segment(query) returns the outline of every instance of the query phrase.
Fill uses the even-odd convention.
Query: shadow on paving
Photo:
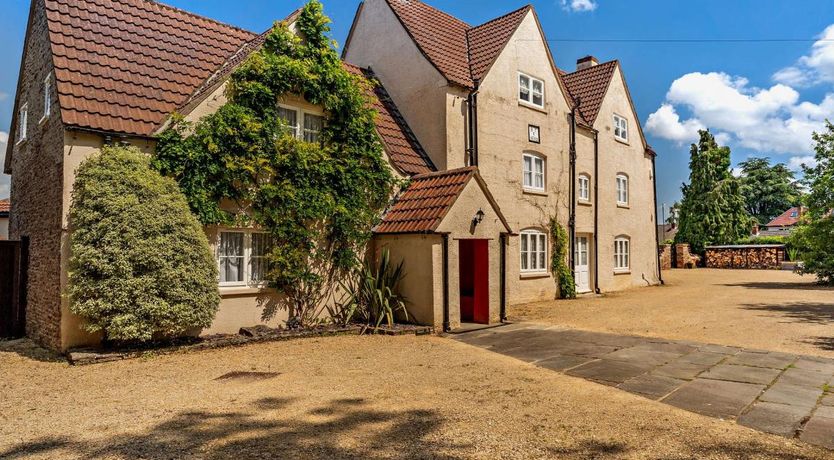
[[[241,458],[309,458],[315,459],[358,458],[425,457],[443,459],[461,458],[444,452],[470,450],[468,446],[448,444],[426,438],[438,430],[443,421],[435,411],[419,410],[388,412],[367,408],[364,399],[337,400],[307,413],[313,418],[283,415],[292,399],[266,398],[253,403],[251,412],[214,413],[197,411],[181,413],[143,433],[118,435],[95,442],[76,441],[65,437],[50,437],[22,444],[0,453],[1,459],[17,459],[36,455],[50,458],[64,456],[76,458],[189,458],[212,459]]]
[[[806,322],[820,324],[829,324],[834,322],[834,301],[831,303],[802,302],[771,304],[752,304],[742,305],[742,308],[749,310],[756,311],[779,313],[788,318],[794,319],[798,322]]]
[[[825,290],[834,292],[834,287],[812,282],[808,283],[767,282],[741,282],[743,283],[724,284],[720,284],[720,286],[731,287],[741,287],[753,289],[786,290]]]

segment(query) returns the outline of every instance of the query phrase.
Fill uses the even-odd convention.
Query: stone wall
[[[685,243],[674,244],[674,268],[695,268],[700,258],[691,254],[690,249],[690,245]]]
[[[12,177],[11,191],[10,238],[15,240],[27,235],[30,239],[30,255],[27,294],[28,298],[26,329],[29,336],[45,346],[56,349],[60,347],[61,301],[60,275],[62,190],[64,130],[61,121],[53,76],[51,100],[52,110],[48,117],[44,117],[44,102],[43,91],[44,79],[53,72],[44,1],[34,1],[32,5],[28,39],[25,45],[19,84],[13,126],[17,125],[17,109],[28,103],[27,139],[18,143],[17,129],[10,130],[9,145],[14,144],[10,166]]]
[[[658,246],[658,250],[660,255],[660,266],[661,270],[670,270],[672,267],[672,244],[662,244]]]
[[[706,265],[708,268],[731,269],[781,269],[781,262],[785,260],[785,247],[781,245],[774,245],[762,246],[748,245],[746,246],[733,246],[711,247],[706,247]]]

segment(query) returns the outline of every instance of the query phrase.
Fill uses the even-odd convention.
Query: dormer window
[[[615,139],[619,140],[623,142],[628,142],[628,123],[625,118],[615,114],[613,117],[614,119],[614,133]]]
[[[324,123],[324,117],[320,115],[306,112],[300,109],[288,106],[279,106],[278,111],[278,115],[281,120],[283,125],[292,136],[307,142],[316,143],[320,142],[320,136]],[[303,125],[300,125],[300,121],[303,121]]]
[[[540,108],[544,108],[544,82],[541,80],[519,72],[519,101],[522,103],[531,105]]]

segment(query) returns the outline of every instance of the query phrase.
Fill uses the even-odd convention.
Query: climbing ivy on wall
[[[550,227],[551,239],[553,243],[553,249],[551,252],[551,271],[556,278],[560,294],[560,298],[567,299],[571,299],[576,297],[576,289],[574,276],[567,263],[568,244],[569,238],[567,232],[561,224],[559,224],[556,218],[551,218],[550,223]]]
[[[383,157],[374,122],[375,113],[368,103],[367,82],[345,70],[328,35],[330,22],[318,0],[306,4],[297,21],[298,36],[283,22],[277,23],[260,50],[252,54],[232,75],[227,86],[227,103],[195,124],[187,123],[179,116],[159,138],[154,164],[159,171],[176,179],[188,199],[191,208],[203,224],[237,226],[255,224],[269,232],[274,239],[268,282],[284,294],[294,322],[309,323],[318,316],[324,296],[331,292],[337,279],[357,264],[358,255],[371,236],[371,228],[389,199],[395,180]],[[325,120],[319,144],[299,140],[278,115],[278,100],[290,94],[324,108]],[[232,212],[220,204],[234,203]]]

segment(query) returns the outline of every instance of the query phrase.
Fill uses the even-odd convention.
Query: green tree
[[[220,300],[217,285],[217,266],[202,227],[190,210],[187,201],[173,180],[162,176],[149,165],[151,159],[134,148],[105,147],[101,153],[84,161],[77,171],[70,210],[71,250],[68,293],[72,312],[84,318],[89,332],[103,332],[106,341],[148,341],[157,336],[177,336],[195,328],[211,326]]]
[[[289,30],[287,23],[277,23],[260,50],[247,59],[232,75],[227,90],[228,102],[193,126],[179,120],[160,136],[154,164],[164,174],[175,178],[188,198],[191,208],[204,224],[245,225],[256,224],[271,233],[275,244],[269,259],[271,266],[267,278],[271,286],[285,294],[285,302],[267,308],[267,316],[277,308],[289,308],[293,323],[310,323],[319,316],[325,297],[332,293],[339,278],[350,272],[371,235],[371,229],[392,194],[395,179],[383,156],[375,125],[375,113],[368,101],[368,82],[346,71],[328,35],[330,25],[319,1],[307,2],[297,21],[298,36]],[[317,143],[298,139],[282,119],[277,102],[287,96],[301,96],[309,103],[323,107],[326,119]],[[235,203],[235,213],[221,207],[221,203]]]
[[[803,262],[802,273],[815,274],[821,283],[834,285],[834,217],[832,213],[834,206],[834,125],[827,120],[825,132],[812,134],[815,144],[815,166],[811,167],[803,166],[804,176],[803,180],[809,191],[805,199],[808,211],[803,217],[801,224],[791,237],[793,247],[799,250]]]
[[[739,164],[742,170],[741,177],[742,191],[746,203],[745,210],[760,224],[766,224],[792,206],[798,204],[801,195],[801,191],[792,171],[786,165],[779,163],[771,166],[769,158],[759,158],[753,157]]]
[[[680,204],[679,230],[674,241],[681,243],[689,243],[695,253],[701,253],[708,244],[730,244],[750,233],[751,218],[745,209],[745,203],[739,180],[731,174],[731,153],[729,147],[718,145],[710,131],[701,130],[699,143],[690,147],[690,183],[682,186],[683,199]]]

